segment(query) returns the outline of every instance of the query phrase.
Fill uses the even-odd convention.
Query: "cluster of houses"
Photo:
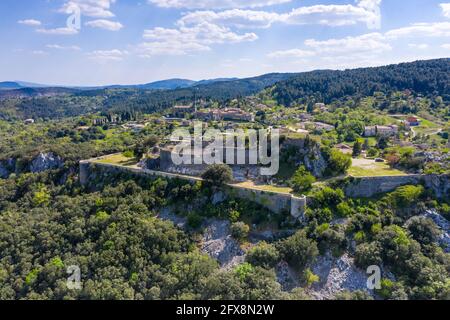
[[[391,125],[387,126],[371,126],[365,127],[364,136],[367,137],[372,137],[379,136],[388,137],[397,135],[399,131],[399,126],[395,125]]]
[[[191,116],[196,119],[207,121],[222,121],[226,120],[233,121],[243,121],[254,122],[255,118],[254,114],[247,112],[237,108],[213,109],[207,109],[198,111],[196,106],[175,106],[172,110],[172,116],[178,118],[186,118],[187,116]]]
[[[365,127],[364,136],[367,137],[383,136],[386,137],[396,136],[399,132],[400,128],[398,125],[394,125],[382,126],[378,125],[376,126],[369,126]],[[411,127],[415,127],[420,125],[420,119],[416,117],[412,116],[408,118],[404,121],[401,122],[408,131]]]
[[[243,121],[254,122],[256,117],[252,114],[236,108],[227,108],[225,109],[213,109],[202,111],[197,111],[194,115],[195,118],[208,121],[208,120],[221,121],[225,120],[238,121]]]

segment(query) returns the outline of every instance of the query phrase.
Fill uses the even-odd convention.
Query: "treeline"
[[[0,101],[0,119],[9,120],[31,118],[51,119],[76,116],[94,112],[120,112],[125,111],[147,113],[157,112],[171,107],[175,104],[184,104],[191,103],[197,99],[221,101],[252,95],[275,83],[291,77],[295,74],[269,74],[252,78],[202,84],[194,87],[171,90],[151,90],[128,88],[112,88],[96,90],[76,90],[58,91],[60,95],[52,96],[45,96],[44,89],[36,89],[24,96],[21,91],[13,90]]]
[[[315,191],[314,201],[306,214],[306,226],[291,236],[269,243],[261,242],[249,250],[246,262],[228,270],[221,270],[216,260],[200,252],[195,244],[199,234],[181,231],[171,223],[157,219],[160,208],[176,204],[196,203],[209,190],[181,181],[152,180],[113,176],[108,177],[100,176],[90,182],[93,189],[83,190],[72,176],[62,185],[53,182],[59,180],[57,173],[26,174],[18,178],[0,181],[0,299],[203,299],[226,300],[309,299],[304,289],[298,288],[289,292],[283,291],[276,277],[275,268],[280,261],[285,261],[299,273],[302,287],[307,288],[320,280],[309,268],[318,256],[330,252],[337,258],[355,246],[355,264],[363,269],[371,265],[386,266],[396,278],[382,278],[382,289],[376,291],[377,295],[385,299],[448,299],[450,292],[449,281],[450,259],[437,244],[441,233],[432,221],[423,217],[414,217],[423,207],[436,205],[422,186],[405,186],[387,195],[377,202],[346,199],[341,189],[325,187]],[[81,272],[82,287],[78,291],[67,288],[68,266],[77,266]],[[338,299],[370,299],[367,293],[357,292],[338,295]],[[337,217],[348,221],[345,225],[333,224]],[[232,210],[228,219],[242,219]],[[201,214],[219,214],[214,210],[201,210]],[[255,211],[247,210],[241,212],[244,216]]]
[[[274,271],[255,265],[245,264],[229,271],[221,270],[215,260],[199,251],[190,235],[177,228],[171,223],[158,219],[159,208],[174,201],[193,201],[196,196],[188,182],[157,180],[151,182],[131,180],[110,181],[111,185],[89,192],[81,190],[78,184],[70,177],[64,185],[57,185],[52,181],[59,180],[49,172],[38,175],[25,175],[20,178],[0,181],[0,299],[146,299],[150,300],[165,299],[300,299],[305,297],[301,289],[291,293],[282,292]],[[68,275],[66,271],[69,266],[77,266],[81,273],[81,290],[70,290],[67,285]],[[302,244],[301,250],[307,249],[311,244],[303,235],[285,246]],[[309,257],[302,257],[303,261],[307,261]]]
[[[378,92],[388,93],[398,91],[409,90],[413,93],[428,96],[442,96],[446,101],[450,101],[450,58],[436,60],[420,61],[380,67],[338,71],[325,70],[299,74],[291,79],[276,84],[272,91],[273,95],[280,104],[287,106],[297,103],[306,103],[312,101],[330,103],[335,100],[347,97],[362,97],[371,96]]]

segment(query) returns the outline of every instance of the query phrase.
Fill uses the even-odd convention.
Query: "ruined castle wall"
[[[278,193],[252,189],[233,185],[228,185],[226,189],[226,193],[231,196],[252,201],[261,205],[271,211],[277,214],[286,213],[291,213],[296,218],[303,217],[307,204],[307,198],[298,198],[290,194],[284,193]],[[95,163],[91,161],[81,161],[80,168],[79,178],[82,185],[88,184],[90,180],[97,178],[100,176],[106,176],[111,174],[124,173],[134,174],[138,176],[155,177],[155,178],[162,177],[169,179],[181,179],[193,182],[199,181],[202,179],[194,177],[178,174],[149,170],[145,170],[138,168],[123,167],[109,164],[99,163]]]
[[[285,212],[290,212],[291,208],[291,204],[292,194],[286,194],[269,192],[235,186],[230,186],[228,189],[228,193],[232,196],[243,199],[249,200],[259,204],[273,212],[279,214]]]
[[[379,194],[391,192],[401,186],[408,185],[414,185],[423,184],[428,189],[432,189],[438,198],[444,198],[450,196],[450,175],[408,175],[405,176],[368,177],[351,178],[345,187],[345,192],[348,197],[361,198],[369,198]]]

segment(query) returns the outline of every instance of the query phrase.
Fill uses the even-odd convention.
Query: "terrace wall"
[[[299,219],[303,217],[307,206],[307,197],[296,197],[287,193],[280,193],[269,191],[265,191],[242,187],[234,185],[228,185],[225,189],[226,193],[231,196],[252,201],[263,206],[276,214],[289,213],[294,217]],[[145,170],[138,168],[133,168],[95,162],[94,160],[80,161],[80,167],[79,178],[82,185],[88,184],[90,180],[100,176],[121,173],[127,173],[139,176],[143,176],[151,178],[163,177],[169,179],[180,179],[189,181],[193,183],[202,179],[179,174],[169,173],[159,171]]]
[[[344,189],[347,196],[355,198],[369,198],[379,194],[391,192],[401,186],[408,185],[416,185],[421,184],[435,193],[438,198],[443,198],[450,197],[450,175],[408,175],[406,176],[396,176],[374,177],[361,177],[348,179]]]

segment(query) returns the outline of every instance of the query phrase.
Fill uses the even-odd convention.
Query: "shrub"
[[[239,211],[235,210],[231,210],[229,214],[229,220],[234,223],[238,221],[241,215]]]
[[[296,172],[292,178],[290,182],[291,186],[296,193],[304,193],[310,190],[311,190],[313,184],[316,180],[316,178],[303,166],[301,166]]]
[[[385,299],[390,299],[392,295],[394,284],[391,280],[387,279],[382,279],[381,282],[381,289],[376,289],[375,292],[381,297]]]
[[[339,300],[346,301],[344,300],[352,301],[350,300],[358,301],[362,301],[373,300],[373,298],[368,292],[360,290],[352,292],[348,291],[344,291],[339,293],[335,296],[335,300]]]
[[[396,208],[406,208],[416,204],[424,193],[425,192],[424,187],[420,185],[418,186],[409,185],[400,187],[395,191],[388,195],[388,199],[392,205]]]
[[[231,169],[228,165],[220,164],[216,165],[209,166],[208,169],[203,173],[202,177],[205,181],[208,184],[214,186],[221,186],[225,184],[229,183],[233,181],[233,173]]]
[[[315,275],[309,268],[305,270],[304,275],[305,280],[307,287],[311,287],[314,283],[316,283],[320,281],[320,277],[317,275]]]
[[[134,158],[134,155],[135,157],[134,151],[129,150],[124,152],[123,151],[123,156],[127,158]]]
[[[188,226],[194,229],[198,229],[201,225],[203,221],[203,219],[199,214],[195,213],[190,213],[187,218],[187,220]]]
[[[378,265],[382,264],[381,251],[376,241],[371,243],[362,243],[356,247],[355,256],[355,264],[359,267],[364,269],[372,265]]]
[[[240,241],[244,240],[248,236],[250,229],[250,227],[246,224],[243,222],[236,222],[231,225],[231,234],[235,239]]]
[[[308,238],[305,231],[298,231],[296,234],[286,239],[281,241],[277,244],[277,248],[281,254],[282,258],[288,262],[291,265],[299,270],[301,270],[310,262],[314,260],[317,256],[319,252],[315,241]]]
[[[260,266],[264,268],[269,269],[275,267],[278,262],[280,258],[280,255],[278,251],[274,246],[263,241],[254,247],[248,252],[246,260],[250,263],[255,266]]]
[[[351,167],[352,163],[352,161],[351,156],[342,153],[342,152],[333,149],[330,152],[328,160],[328,165],[327,169],[330,176],[335,176],[340,175],[346,173],[349,168]]]
[[[371,158],[378,156],[379,153],[377,149],[375,148],[370,148],[367,153],[368,157],[372,157]]]
[[[345,197],[344,193],[342,189],[333,189],[329,187],[325,187],[320,190],[314,194],[314,197],[317,203],[318,208],[319,207],[334,207],[344,201]]]
[[[349,217],[353,214],[353,210],[351,206],[350,206],[348,202],[341,202],[343,203],[339,203],[336,208],[337,210],[337,214],[341,217]]]
[[[412,236],[415,240],[424,245],[428,245],[437,241],[439,236],[441,233],[437,226],[431,219],[424,217],[412,217],[408,222],[407,228]]]

